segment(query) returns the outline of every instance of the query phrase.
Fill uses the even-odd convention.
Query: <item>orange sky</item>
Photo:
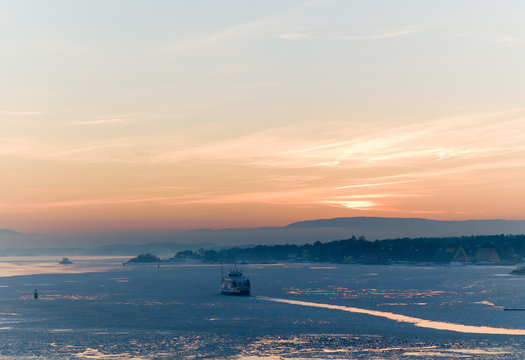
[[[0,92],[0,227],[25,232],[57,232],[132,229],[174,229],[277,226],[300,220],[346,216],[420,217],[436,219],[525,219],[525,123],[524,92],[525,26],[516,14],[523,13],[524,5],[516,0],[497,5],[492,2],[444,2],[424,6],[402,1],[391,4],[359,4],[336,1],[270,1],[256,7],[225,2],[205,9],[160,0],[154,10],[141,1],[131,1],[124,10],[113,4],[104,6],[98,1],[81,5],[50,3],[12,2],[0,4],[1,40],[6,54],[0,61],[3,83]],[[477,12],[468,11],[475,3]]]

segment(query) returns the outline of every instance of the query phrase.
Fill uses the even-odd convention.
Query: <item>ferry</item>
[[[239,269],[234,268],[230,270],[227,276],[222,276],[221,293],[227,295],[247,296],[250,295],[250,283],[249,279],[245,277]]]
[[[66,257],[65,257],[58,263],[64,265],[72,264],[73,262]]]

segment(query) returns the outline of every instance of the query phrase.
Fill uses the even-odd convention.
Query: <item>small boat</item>
[[[227,276],[223,276],[221,286],[221,293],[225,295],[231,295],[246,296],[250,295],[250,283],[249,279],[245,277],[239,269],[234,268],[230,270]]]
[[[72,264],[73,262],[66,257],[65,257],[58,263],[64,265]]]

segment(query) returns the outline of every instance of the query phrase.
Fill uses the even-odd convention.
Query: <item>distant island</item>
[[[146,253],[148,254],[141,254],[127,261],[127,263],[158,263],[162,261],[159,257],[150,253]]]
[[[322,243],[317,241],[312,244],[296,245],[260,245],[249,247],[232,247],[219,250],[207,250],[203,249],[179,251],[170,261],[185,261],[192,260],[212,263],[223,262],[272,262],[276,261],[354,263],[369,264],[390,264],[394,263],[415,264],[425,263],[432,264],[462,263],[483,264],[516,264],[525,261],[525,235],[488,235],[486,236],[473,236],[430,238],[403,238],[369,241],[363,237],[340,240]]]

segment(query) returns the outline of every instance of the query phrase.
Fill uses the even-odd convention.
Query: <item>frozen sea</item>
[[[221,265],[183,264],[122,266],[123,258],[73,258],[74,265],[57,265],[57,258],[0,258],[0,359],[251,359],[255,360],[304,359],[525,359],[525,311],[504,311],[503,308],[525,308],[525,276],[507,275],[515,267],[491,266],[398,266],[311,264],[289,264],[242,265],[242,270],[251,279],[253,297],[232,297],[219,295]],[[38,300],[32,299],[35,287],[41,296]]]

